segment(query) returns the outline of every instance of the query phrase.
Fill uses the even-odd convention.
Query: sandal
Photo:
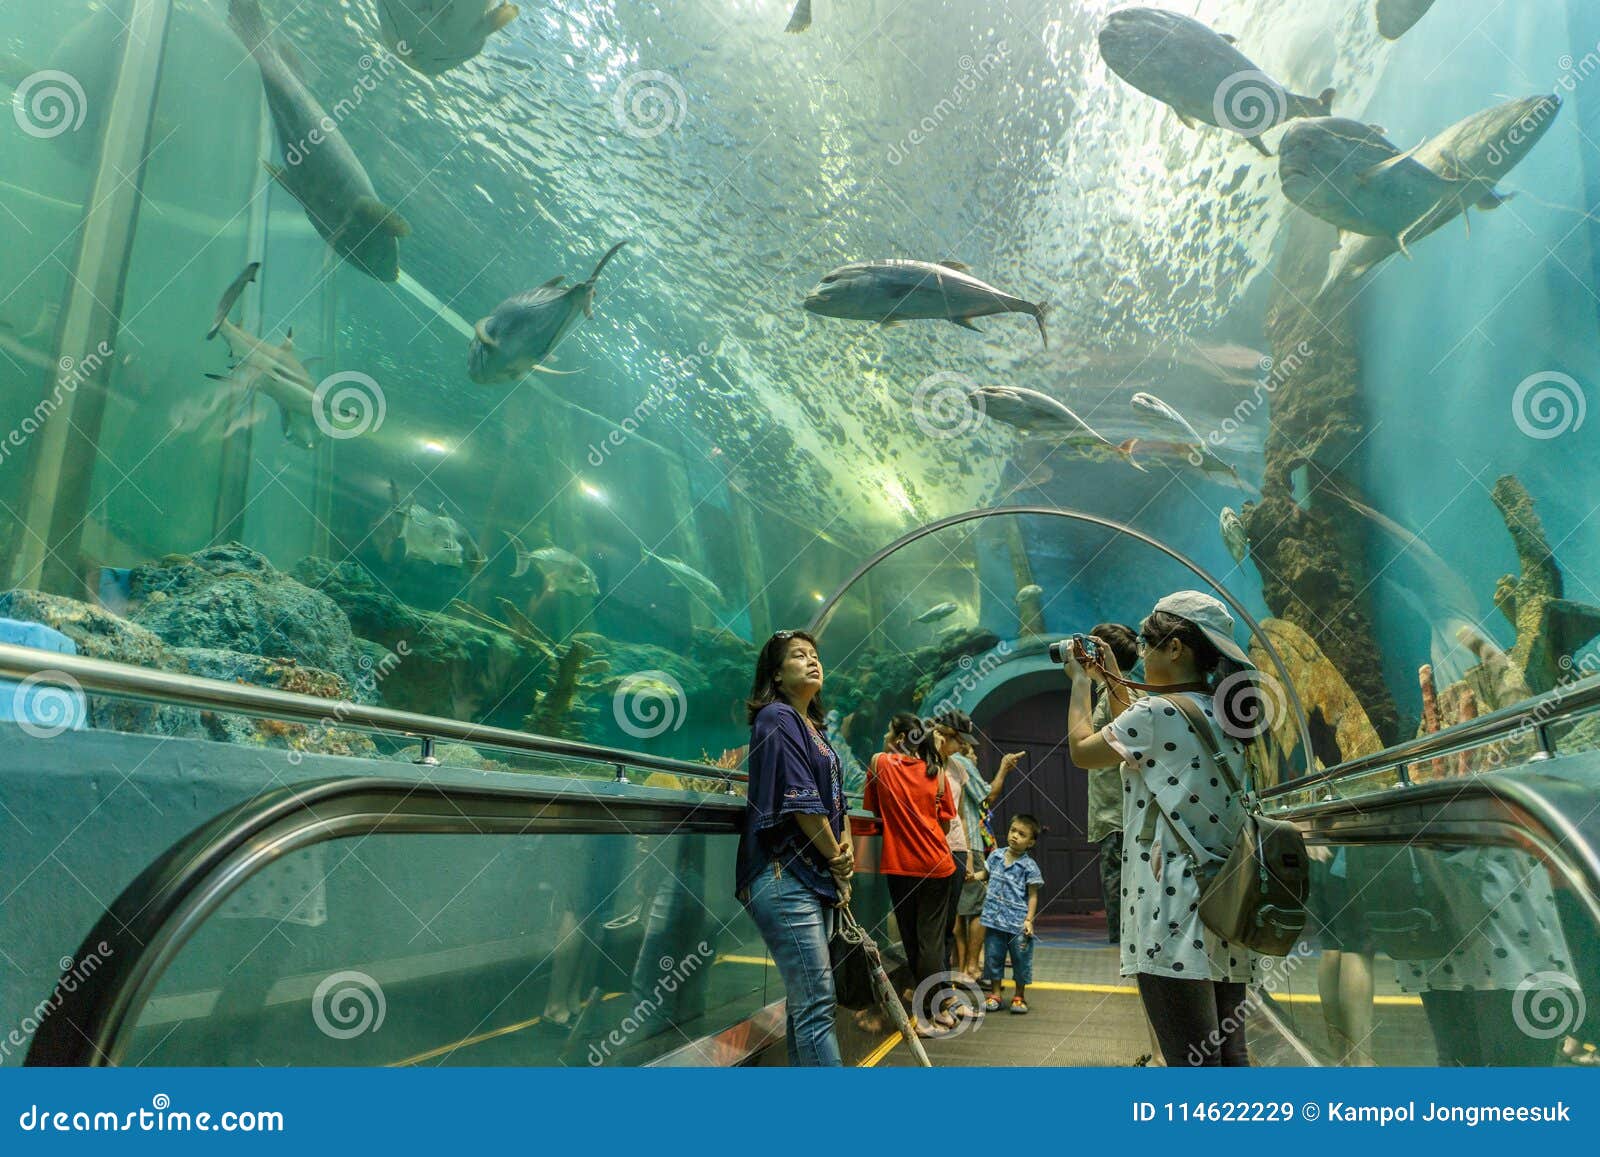
[[[997,996],[990,996],[986,998],[983,1007],[985,1012],[998,1012],[1001,1008],[1001,1002]]]
[[[1014,1014],[1025,1014],[1029,1012],[1029,1007],[1023,998],[1015,996],[1011,999],[1010,1012]]]

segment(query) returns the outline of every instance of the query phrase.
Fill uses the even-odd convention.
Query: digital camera
[[[1102,643],[1092,635],[1075,634],[1069,639],[1053,641],[1049,647],[1049,656],[1052,663],[1059,665],[1064,665],[1069,654],[1075,651],[1089,664],[1098,665],[1101,661]]]

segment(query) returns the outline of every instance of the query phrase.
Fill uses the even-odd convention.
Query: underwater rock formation
[[[1520,566],[1520,576],[1505,575],[1498,581],[1493,601],[1516,630],[1516,639],[1510,661],[1521,672],[1528,686],[1536,693],[1553,689],[1571,667],[1572,656],[1600,632],[1600,608],[1564,598],[1563,575],[1555,560],[1530,494],[1515,476],[1507,474],[1497,479],[1491,495],[1515,547]]]
[[[548,667],[543,688],[534,692],[533,706],[523,721],[523,729],[537,734],[572,740],[581,740],[588,737],[588,720],[597,713],[596,708],[579,697],[580,679],[594,653],[593,649],[582,641],[574,640],[562,652],[558,661]]]
[[[1264,633],[1283,661],[1290,680],[1307,715],[1314,748],[1312,770],[1380,751],[1384,744],[1352,689],[1338,670],[1306,632],[1288,620],[1267,617],[1261,624]],[[1283,752],[1292,752],[1299,743],[1298,729],[1286,698],[1270,695],[1268,713],[1272,732]],[[1266,673],[1276,670],[1261,643],[1253,640],[1250,653],[1251,660]]]
[[[377,698],[363,678],[362,656],[349,619],[332,599],[277,570],[264,556],[236,542],[133,568],[130,577],[131,618],[170,644],[284,660],[339,675],[359,702],[375,702]]]
[[[1305,303],[1313,301],[1325,269],[1331,239],[1326,227],[1302,215],[1289,228],[1265,322],[1275,362],[1269,380],[1271,409],[1261,500],[1240,511],[1263,584],[1263,595],[1274,616],[1296,624],[1314,640],[1354,693],[1384,744],[1399,738],[1399,713],[1382,672],[1381,653],[1366,592],[1369,588],[1361,524],[1346,502],[1316,500],[1319,490],[1359,495],[1352,451],[1365,432],[1367,419],[1359,390],[1358,342],[1351,309],[1320,318]],[[1305,498],[1296,501],[1297,481]]]

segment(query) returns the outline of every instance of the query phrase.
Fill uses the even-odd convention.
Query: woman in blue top
[[[759,929],[785,984],[788,1058],[792,1066],[838,1066],[842,1064],[834,1026],[835,996],[829,949],[836,907],[848,903],[854,860],[847,828],[840,760],[822,733],[825,715],[818,697],[824,677],[814,638],[802,631],[777,631],[760,652],[747,713],[752,729],[748,760],[748,791],[737,862],[736,894]]]

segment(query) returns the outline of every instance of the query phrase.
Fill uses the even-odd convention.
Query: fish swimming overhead
[[[519,14],[518,6],[499,0],[377,0],[380,34],[386,46],[415,71],[430,76],[437,76],[477,56],[482,50],[488,37],[511,23]]]
[[[1407,251],[1407,241],[1434,212],[1453,197],[1462,182],[1432,171],[1388,141],[1377,127],[1337,117],[1301,121],[1290,128],[1280,144],[1279,173],[1286,198],[1345,232],[1392,238],[1402,253]]]
[[[304,449],[311,449],[316,443],[321,429],[315,418],[315,383],[293,351],[292,328],[286,335],[282,345],[275,345],[245,331],[228,320],[227,314],[259,267],[259,263],[251,263],[234,281],[224,293],[207,340],[220,334],[227,344],[232,361],[228,375],[206,374],[213,380],[225,382],[245,393],[258,390],[279,406],[283,434],[288,440]]]
[[[552,545],[529,551],[516,535],[506,532],[514,548],[516,564],[511,577],[521,577],[535,567],[543,577],[549,589],[584,597],[595,597],[600,593],[598,581],[592,569],[580,559],[566,550]]]
[[[1470,231],[1470,208],[1493,210],[1511,197],[1496,190],[1496,185],[1521,163],[1546,133],[1563,106],[1558,94],[1511,100],[1470,115],[1418,146],[1410,155],[1414,161],[1443,176],[1461,179],[1450,195],[1408,234],[1408,245],[1417,242],[1463,215]],[[1339,247],[1331,256],[1328,274],[1318,295],[1340,282],[1352,284],[1400,250],[1394,238],[1341,234]]]
[[[1225,474],[1242,487],[1245,485],[1233,467],[1221,459],[1207,447],[1206,441],[1183,415],[1163,400],[1149,393],[1134,393],[1130,401],[1135,410],[1155,422],[1157,426],[1174,438],[1176,445],[1185,449],[1185,456],[1207,473]],[[1134,438],[1128,450],[1130,457],[1140,440]]]
[[[1232,507],[1226,506],[1220,511],[1219,528],[1222,539],[1230,555],[1236,563],[1242,563],[1249,552],[1249,537],[1240,516]]]
[[[887,259],[846,264],[824,275],[803,301],[806,311],[836,318],[871,321],[888,327],[909,320],[945,320],[976,331],[973,318],[1016,312],[1033,316],[1045,345],[1049,346],[1045,323],[1046,305],[1011,296],[972,276],[967,266],[957,261],[930,262],[904,259]]]
[[[930,607],[915,617],[913,621],[919,623],[932,623],[948,617],[956,612],[959,608],[958,604],[952,601],[945,601]]]
[[[1099,433],[1069,407],[1049,395],[1029,388],[997,385],[979,387],[969,392],[967,398],[969,406],[985,416],[1017,429],[1069,439],[1084,437],[1094,444],[1121,456],[1137,469],[1142,469],[1122,450]]]
[[[518,380],[541,365],[582,317],[592,317],[595,289],[600,273],[612,257],[628,242],[624,240],[611,247],[601,258],[587,281],[561,288],[565,275],[558,275],[538,287],[502,301],[491,314],[476,323],[469,351],[468,372],[472,381],[481,384]]]
[[[658,554],[646,548],[645,555],[661,564],[667,570],[678,585],[708,603],[721,604],[725,602],[725,598],[719,587],[709,578],[694,568],[674,557]]]
[[[1315,98],[1292,93],[1233,46],[1233,40],[1184,15],[1148,7],[1130,7],[1109,13],[1098,34],[1100,53],[1109,69],[1133,87],[1171,107],[1188,128],[1198,121],[1238,134],[1264,155],[1271,155],[1259,138],[1265,132],[1294,118],[1330,116],[1335,92],[1330,87]]]
[[[785,29],[787,33],[802,33],[810,27],[812,18],[811,11],[811,0],[797,0],[789,21]]]
[[[1393,40],[1400,38],[1425,16],[1436,0],[1376,0],[1376,14],[1379,33],[1386,39]]]
[[[1018,602],[1028,599],[1035,599],[1043,596],[1043,588],[1037,584],[1028,584],[1018,590],[1015,597]]]
[[[267,162],[268,171],[301,205],[311,223],[337,254],[379,281],[394,282],[399,274],[399,238],[410,234],[410,227],[395,209],[378,200],[372,181],[338,127],[278,49],[258,0],[230,0],[228,23],[256,60],[285,163],[282,167]]]

